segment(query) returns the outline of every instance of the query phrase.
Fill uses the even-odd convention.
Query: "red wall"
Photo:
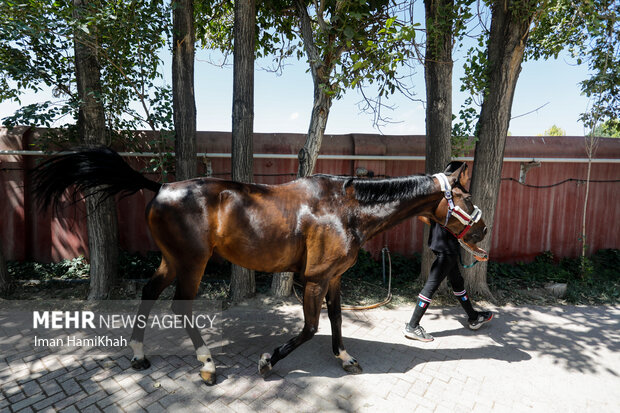
[[[492,235],[491,259],[501,261],[530,260],[543,251],[550,250],[558,257],[574,257],[580,253],[580,236],[585,190],[585,184],[572,182],[546,189],[529,188],[504,179],[501,186],[496,220]],[[0,156],[0,244],[8,260],[22,260],[52,261],[88,254],[84,205],[68,206],[60,216],[38,213],[28,191],[24,191],[29,185],[25,171],[37,161],[33,156]],[[616,183],[591,183],[586,224],[588,231],[588,254],[602,248],[620,248],[620,237],[617,230],[620,219],[620,210],[615,203],[614,190],[619,189]],[[394,155],[424,155],[424,136],[389,136],[352,134],[325,137],[320,154]],[[505,157],[552,158],[584,158],[583,137],[508,137]],[[155,249],[144,220],[144,209],[153,194],[139,193],[118,202],[121,246],[126,250],[143,252]],[[424,161],[371,161],[319,160],[314,172],[347,175],[352,175],[359,166],[371,170],[377,175],[400,176],[424,172]],[[422,249],[422,224],[412,219],[368,242],[364,247],[375,254],[386,244],[392,251],[408,255]],[[540,167],[529,170],[526,183],[534,185],[550,185],[569,178],[586,179],[587,163],[545,162]],[[254,159],[255,182],[275,184],[294,179],[297,169],[297,159]],[[255,134],[254,152],[296,154],[306,137],[298,134]],[[17,128],[10,133],[0,128],[0,149],[33,149],[29,144],[41,131]],[[230,153],[230,133],[216,132],[199,132],[197,152]],[[620,180],[620,164],[592,164],[592,180]],[[602,139],[597,154],[601,158],[620,158],[620,139]],[[211,158],[210,162],[214,177],[230,178],[230,158]],[[505,161],[501,177],[518,179],[520,163]],[[144,161],[129,159],[138,170],[144,166]],[[205,171],[205,159],[199,159],[201,174]],[[151,179],[159,179],[158,175],[151,175]]]

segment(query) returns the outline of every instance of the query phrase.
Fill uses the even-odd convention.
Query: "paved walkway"
[[[227,326],[223,332],[224,344],[215,355],[219,375],[217,386],[209,387],[202,384],[198,375],[199,365],[193,356],[151,357],[152,366],[146,373],[128,370],[130,353],[80,358],[71,355],[39,354],[0,355],[0,412],[58,411],[65,412],[159,412],[279,412],[283,413],[329,411],[378,412],[580,412],[620,412],[620,307],[498,307],[496,319],[476,332],[465,329],[463,312],[457,307],[431,308],[422,322],[426,330],[436,337],[433,343],[420,343],[403,338],[401,331],[410,314],[411,308],[383,309],[344,313],[343,328],[347,349],[365,369],[361,375],[347,375],[331,354],[330,328],[327,315],[323,314],[318,335],[275,366],[272,374],[265,380],[257,374],[257,361],[261,353],[271,351],[301,328],[301,309],[299,305],[264,306],[256,303],[224,311]]]

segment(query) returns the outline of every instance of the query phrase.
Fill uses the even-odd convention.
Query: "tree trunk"
[[[271,290],[271,295],[277,297],[288,297],[292,292],[294,273],[292,272],[284,272],[280,273],[275,273],[272,281]],[[278,278],[278,282],[274,282],[276,276]]]
[[[280,273],[274,273],[273,275],[271,287],[271,295],[278,297],[287,297],[291,295],[293,286],[294,274],[293,272],[282,272]]]
[[[197,173],[196,142],[196,113],[194,91],[194,70],[195,38],[193,0],[176,0],[173,4],[173,58],[172,67],[173,111],[175,131],[176,177],[177,181],[189,179],[195,177]]]
[[[87,198],[86,204],[87,210],[87,222],[90,258],[90,288],[88,299],[93,300],[108,298],[118,270],[118,228],[115,202],[113,198],[102,200],[101,196],[92,196]],[[102,91],[99,65],[94,44],[99,44],[96,34],[86,32],[78,28],[75,33],[74,46],[77,89],[80,100],[78,127],[80,136],[85,144],[106,144],[105,114],[102,102],[98,99]],[[74,0],[76,19],[88,12],[89,0]]]
[[[581,241],[582,245],[581,250],[581,263],[580,274],[583,279],[587,275],[586,266],[587,241],[586,230],[587,209],[588,205],[588,201],[590,186],[591,172],[592,160],[593,156],[591,152],[588,152],[588,162],[585,191],[583,213],[582,218],[582,222]]]
[[[425,60],[426,108],[426,138],[425,173],[430,174],[442,172],[451,159],[452,107],[452,70],[453,66],[452,55],[452,21],[446,22],[446,16],[451,15],[451,11],[454,7],[453,0],[425,0],[425,13],[427,30]],[[429,235],[429,227],[425,226],[421,268],[421,276],[427,280],[434,255],[426,243]]]
[[[474,164],[471,183],[471,191],[475,202],[483,212],[483,217],[488,229],[488,234],[480,246],[488,251],[490,246],[496,206],[500,188],[504,150],[511,114],[514,92],[520,71],[529,29],[536,7],[536,1],[530,0],[498,1],[493,3],[491,27],[488,45],[488,72],[487,87],[483,101],[479,120]],[[487,263],[483,262],[469,269],[467,278],[469,292],[475,292],[491,297],[487,282]]]
[[[331,97],[324,91],[325,83],[322,83],[322,79],[314,79],[314,100],[310,123],[306,141],[303,147],[298,153],[299,162],[298,177],[305,177],[312,174],[319,154],[331,106]]]
[[[313,108],[307,138],[303,148],[299,152],[299,162],[298,177],[304,177],[312,174],[320,149],[331,105],[331,98],[327,91],[330,74],[334,67],[334,63],[341,51],[334,51],[332,55],[326,56],[321,56],[319,48],[315,45],[311,20],[307,10],[305,1],[297,0],[295,4],[298,17],[300,21],[300,28],[305,50],[307,55],[314,86]]]
[[[0,242],[0,297],[4,297],[9,291],[10,281],[8,270],[6,262],[2,248],[2,244]]]
[[[581,263],[580,274],[582,278],[586,277],[588,271],[586,257],[588,244],[587,243],[586,224],[587,220],[588,202],[590,187],[592,160],[594,159],[599,140],[595,133],[596,125],[598,121],[598,117],[596,117],[592,125],[590,134],[585,137],[585,151],[588,158],[587,174],[586,179],[584,202],[582,221],[582,229],[580,238],[582,246],[581,249]]]
[[[326,88],[329,83],[329,75],[334,67],[330,62],[335,60],[330,57],[322,58],[314,42],[311,20],[308,13],[305,2],[297,0],[295,4],[297,14],[300,21],[302,37],[309,63],[314,85],[314,95],[313,108],[308,132],[306,140],[298,155],[299,162],[298,177],[305,177],[312,174],[319,154],[331,106],[331,97],[326,92]],[[288,296],[292,293],[293,281],[293,272],[275,273],[272,280],[271,293],[276,296]]]
[[[235,181],[249,183],[253,181],[253,140],[254,74],[255,16],[255,4],[254,0],[235,2],[234,43],[234,59],[232,125],[232,177]],[[231,270],[231,297],[233,301],[238,301],[255,294],[255,276],[253,271],[233,264]]]
[[[118,268],[118,229],[116,205],[113,197],[101,202],[100,196],[87,198],[87,211],[88,216],[87,223],[89,241],[90,261],[90,289],[88,299],[93,300],[104,299],[109,298],[110,293],[117,276]]]

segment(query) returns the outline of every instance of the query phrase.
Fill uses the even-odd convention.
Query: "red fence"
[[[528,187],[503,179],[492,237],[491,259],[501,261],[529,260],[544,251],[550,250],[558,257],[574,257],[580,253],[580,235],[586,184],[574,181],[546,188]],[[0,155],[0,244],[8,260],[55,261],[88,253],[84,206],[68,207],[60,216],[39,213],[34,205],[26,172],[37,160],[32,156]],[[588,164],[571,159],[584,157],[584,137],[508,137],[505,155],[506,159],[517,157],[543,159],[540,166],[527,172],[526,184],[536,186],[552,185],[570,178],[585,180]],[[620,163],[606,162],[592,164],[591,180],[616,182],[592,183],[588,200],[587,229],[588,252],[592,253],[601,248],[620,248],[620,209],[615,204],[620,176]],[[387,136],[352,134],[325,137],[321,154],[344,155],[424,155],[424,136]],[[118,203],[121,248],[143,252],[155,249],[144,220],[144,209],[153,194],[138,193]],[[424,161],[323,159],[318,161],[315,171],[321,173],[352,175],[360,167],[373,171],[375,175],[400,176],[424,172]],[[385,244],[393,251],[408,255],[422,249],[422,225],[416,220],[409,220],[368,242],[364,247],[376,255]],[[293,180],[297,169],[297,159],[259,158],[254,161],[255,182],[272,184]],[[265,154],[296,154],[306,137],[296,134],[255,134],[253,152]],[[17,128],[10,133],[0,128],[0,150],[19,150],[32,149],[30,144],[40,131]],[[216,132],[199,132],[197,152],[230,153],[230,133]],[[230,158],[199,158],[200,172],[211,171],[215,177],[230,178]],[[620,139],[601,139],[597,154],[597,158],[620,159]],[[520,162],[505,161],[501,178],[519,178]]]

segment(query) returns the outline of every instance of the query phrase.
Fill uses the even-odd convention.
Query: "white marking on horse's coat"
[[[260,235],[263,231],[263,222],[260,218],[260,214],[252,213],[248,213],[250,214],[246,214],[247,217],[251,228],[254,233]]]
[[[203,345],[196,350],[197,360],[203,363],[203,367],[201,367],[201,371],[203,371],[211,373],[215,373],[216,369],[210,351],[206,346],[207,345]]]
[[[144,355],[143,344],[144,343],[133,340],[132,339],[129,343],[129,347],[131,347],[134,353],[133,359],[136,360],[140,360],[144,359]]]
[[[300,206],[297,217],[297,222],[295,230],[298,233],[300,233],[302,229],[303,222],[303,218],[308,215],[313,216],[312,212],[311,212],[309,207],[304,204]]]
[[[400,202],[398,201],[394,201],[388,203],[373,205],[369,205],[361,206],[360,209],[363,214],[367,214],[375,217],[381,219],[389,217],[395,213]]]
[[[259,361],[258,366],[258,370],[259,374],[265,374],[272,369],[272,366],[270,361],[271,357],[272,356],[268,353],[263,353]],[[265,368],[268,370],[262,372],[261,369],[262,369]]]
[[[190,191],[187,187],[178,188],[167,186],[169,185],[164,185],[156,196],[157,201],[164,203],[176,203],[184,198],[189,195]]]
[[[343,350],[335,357],[341,359],[343,365],[351,365],[356,363],[356,362],[355,358],[354,358],[348,354],[346,350]]]
[[[329,228],[338,234],[344,248],[348,249],[350,247],[351,237],[346,231],[340,217],[332,213],[328,213],[321,215],[317,215],[310,210],[309,206],[304,204],[300,207],[297,219],[296,232],[301,232],[304,218],[308,218],[316,222],[318,225]]]

